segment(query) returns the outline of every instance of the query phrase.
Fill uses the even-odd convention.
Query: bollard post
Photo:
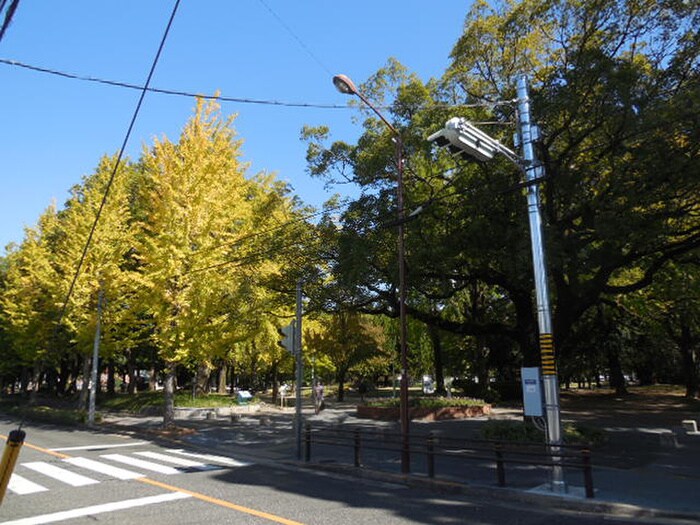
[[[435,477],[434,449],[435,438],[433,432],[430,432],[427,439],[427,461],[428,475],[430,479]]]
[[[360,430],[356,429],[354,432],[354,467],[361,467],[361,437]]]
[[[311,457],[311,427],[310,423],[306,423],[305,430],[305,462],[309,462]]]
[[[497,477],[498,485],[502,487],[505,486],[505,471],[503,457],[503,447],[502,443],[498,442],[494,446],[495,456],[496,454]]]
[[[0,464],[0,505],[4,497],[5,493],[22,445],[26,436],[24,431],[18,429],[10,432],[6,442],[6,446]]]
[[[592,475],[591,456],[590,450],[586,448],[581,450],[583,464],[585,492],[586,498],[594,498],[594,491]]]

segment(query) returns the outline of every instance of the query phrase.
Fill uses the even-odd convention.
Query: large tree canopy
[[[565,357],[571,357],[576,323],[601,301],[645,288],[672,261],[680,260],[700,247],[700,179],[699,146],[700,85],[698,28],[700,13],[690,2],[608,1],[587,2],[529,0],[491,5],[476,1],[466,18],[464,32],[452,51],[452,62],[442,79],[423,84],[393,60],[359,88],[388,109],[387,114],[402,135],[407,169],[407,212],[422,211],[406,228],[410,315],[437,327],[478,337],[506,335],[519,344],[525,362],[536,360],[535,320],[526,203],[521,191],[512,190],[521,177],[518,169],[502,157],[489,164],[468,163],[431,148],[425,139],[450,117],[460,116],[481,124],[488,133],[508,144],[517,123],[515,80],[524,73],[529,76],[532,116],[543,132],[536,150],[548,176],[542,190],[546,246],[553,293],[555,332]],[[334,248],[337,286],[352,291],[352,305],[360,310],[397,315],[394,190],[396,167],[390,131],[370,113],[366,113],[365,132],[356,144],[325,144],[327,128],[307,128],[310,172],[333,181],[350,180],[364,187],[364,195],[352,203],[342,217],[342,227]],[[488,288],[487,301],[477,310],[459,306],[462,291],[474,285]]]

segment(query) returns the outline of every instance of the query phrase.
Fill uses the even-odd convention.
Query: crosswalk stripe
[[[137,455],[170,463],[185,467],[198,468],[205,468],[210,466],[204,463],[183,458],[176,457],[156,452],[146,451],[136,452],[134,453]]]
[[[45,462],[30,462],[26,463],[21,463],[22,466],[63,482],[72,486],[83,486],[98,483],[98,481],[81,475]]]
[[[86,450],[101,450],[111,448],[132,447],[145,445],[151,443],[147,441],[137,441],[139,442],[134,442],[114,444],[97,444],[81,446],[67,447],[48,449],[56,452],[60,451],[63,452],[71,451]]]
[[[122,510],[149,505],[169,502],[192,497],[192,495],[181,492],[173,492],[157,495],[103,504],[94,505],[86,507],[29,517],[0,523],[0,525],[39,525],[51,523]]]
[[[100,455],[103,459],[133,466],[143,470],[169,475],[183,473],[184,469],[213,470],[219,469],[223,465],[233,467],[247,466],[252,463],[237,460],[229,457],[188,452],[182,449],[167,449],[168,454],[152,451],[138,451],[131,454],[177,466],[165,465],[130,456],[119,454],[110,454]],[[46,462],[28,462],[19,464],[23,467],[76,487],[99,483],[99,481],[65,469]],[[84,457],[66,457],[62,462],[118,479],[127,480],[145,477],[146,474],[114,466],[102,461],[98,461]],[[7,488],[11,492],[18,495],[23,495],[50,490],[17,474],[12,474]]]
[[[251,465],[253,463],[242,461],[227,457],[205,454],[199,454],[187,452],[181,449],[167,449],[168,452],[189,457],[205,460],[209,462],[218,463],[229,466],[236,467],[243,467]]]
[[[38,492],[47,491],[48,489],[21,476],[13,473],[10,478],[7,489],[12,492],[19,495],[29,494]]]
[[[73,457],[62,460],[73,465],[77,466],[123,480],[141,478],[139,477],[144,477],[144,474],[139,473],[117,467],[83,457]]]
[[[105,455],[101,455],[100,457],[140,468],[167,475],[178,474],[180,471],[170,466],[159,464],[120,454],[109,454]]]

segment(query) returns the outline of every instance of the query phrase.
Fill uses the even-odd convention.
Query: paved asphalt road
[[[482,497],[439,494],[403,486],[321,473],[263,460],[240,459],[198,449],[168,447],[123,434],[32,425],[24,428],[27,434],[8,492],[0,508],[0,524],[81,523],[216,524],[265,524],[269,523],[321,525],[398,524],[544,524],[555,523],[586,524],[631,522],[531,504],[526,506]],[[11,421],[0,418],[0,433],[4,439],[13,428]]]

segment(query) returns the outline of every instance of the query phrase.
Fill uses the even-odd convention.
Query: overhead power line
[[[19,0],[12,0],[12,1],[5,12],[4,19],[0,27],[0,42],[5,34],[12,21],[14,15],[19,4]],[[8,0],[0,0],[0,14],[4,10]]]
[[[81,75],[23,63],[15,60],[0,58],[0,63],[33,71],[71,79],[102,84],[123,88],[142,91],[193,98],[213,99],[224,102],[230,102],[246,104],[268,105],[290,107],[330,109],[347,109],[349,105],[316,104],[312,103],[291,102],[224,96],[203,94],[178,90],[155,88],[147,86],[141,86],[125,82],[88,76]]]
[[[263,0],[258,0],[278,22],[292,37],[309,56],[329,75],[329,77],[333,75],[329,69],[312,51],[278,14]]]
[[[349,104],[340,105],[336,104],[309,103],[259,99],[206,94],[173,89],[155,88],[148,86],[142,86],[121,81],[82,75],[24,63],[13,59],[0,58],[0,64],[22,68],[32,71],[70,79],[107,85],[114,87],[182,97],[206,99],[243,104],[264,105],[298,108],[325,109],[357,109]],[[497,106],[512,105],[513,101],[490,101],[486,102],[463,104],[434,104],[430,107],[439,108],[489,108]],[[489,122],[483,124],[502,124],[499,122]],[[382,105],[379,109],[392,109]]]
[[[56,326],[60,325],[67,308],[68,304],[87,254],[103,210],[105,206],[109,193],[119,167],[129,139],[139,113],[149,85],[160,57],[180,2],[180,0],[176,0],[157,52],[152,64],[145,84],[142,90],[139,100],[135,109],[111,174],[107,184],[99,207],[85,244],[75,272],[68,291],[65,298]]]

